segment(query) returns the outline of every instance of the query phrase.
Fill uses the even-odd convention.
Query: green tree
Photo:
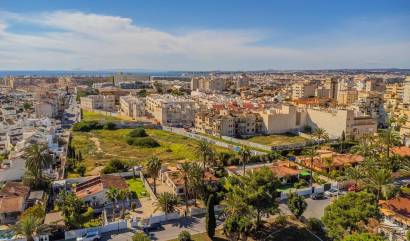
[[[42,233],[46,231],[47,227],[47,226],[42,224],[42,219],[31,214],[20,219],[14,227],[13,225],[13,229],[16,235],[22,235],[26,237],[27,241],[34,241],[34,236],[35,236]]]
[[[148,159],[147,166],[147,171],[150,176],[153,180],[154,188],[154,194],[156,195],[157,192],[156,187],[156,179],[157,179],[162,166],[162,162],[158,157],[152,156],[152,157]]]
[[[209,156],[211,155],[212,149],[209,143],[205,141],[200,141],[197,146],[195,151],[197,156],[201,158],[202,158],[203,164],[203,178],[205,175],[206,167]]]
[[[185,201],[186,211],[188,211],[189,205],[188,200],[189,202],[189,191],[190,173],[191,167],[190,163],[184,162],[186,163],[181,163],[180,166],[181,178],[183,179],[184,183],[184,191]]]
[[[164,192],[159,195],[158,198],[156,209],[156,210],[160,210],[167,214],[175,212],[177,206],[179,202],[179,200],[177,196],[173,194],[168,192]]]
[[[25,149],[25,155],[26,161],[25,165],[28,170],[33,176],[36,183],[41,183],[43,180],[43,176],[42,172],[43,168],[47,168],[48,167],[52,164],[53,160],[51,155],[49,154],[47,145],[41,144],[34,144]]]
[[[78,228],[81,224],[81,220],[82,208],[84,204],[82,200],[77,197],[74,193],[65,191],[62,191],[58,196],[56,201],[55,202],[56,205],[58,209],[62,211],[64,218],[66,224],[71,227]]]
[[[125,203],[128,197],[129,197],[129,193],[128,190],[120,189],[122,190],[118,190],[118,193],[117,198],[119,202],[120,200],[121,204],[121,218],[124,218],[125,216]]]
[[[151,241],[150,237],[145,234],[146,233],[140,232],[136,232],[132,237],[132,241]]]
[[[206,222],[206,227],[207,233],[210,238],[213,238],[215,234],[216,222],[214,208],[215,202],[214,198],[215,199],[213,194],[211,194],[208,199],[207,205]]]
[[[370,218],[379,218],[379,211],[375,196],[373,194],[365,192],[358,192],[356,193],[349,193],[336,199],[334,202],[325,208],[325,212],[322,220],[326,227],[329,237],[336,239],[340,239],[346,234],[353,233],[361,230],[359,224],[361,222],[367,223]]]
[[[383,168],[371,168],[368,172],[367,176],[365,179],[368,186],[376,192],[376,201],[378,201],[383,194],[382,191],[387,188],[387,187],[392,185],[393,178],[392,177],[392,173],[390,170]]]
[[[307,204],[303,196],[300,196],[295,193],[290,193],[287,201],[287,205],[290,211],[299,219],[303,213],[306,209],[307,208]]]
[[[303,151],[303,155],[309,158],[310,160],[310,166],[308,167],[310,171],[309,184],[310,187],[312,187],[313,179],[313,167],[314,159],[318,154],[315,146],[313,146],[308,148]]]
[[[395,129],[394,125],[388,125],[390,126],[386,129],[383,129],[380,134],[380,137],[381,141],[385,146],[384,145],[385,149],[387,158],[391,157],[390,156],[392,147],[397,146],[395,145],[400,145],[401,141],[400,135],[399,134]]]
[[[347,235],[341,240],[344,241],[386,241],[386,239],[381,236],[373,234],[365,233],[356,233],[354,234]]]
[[[243,170],[243,175],[245,175],[246,169],[246,165],[249,161],[251,156],[251,152],[249,148],[246,146],[241,146],[241,149],[239,150],[239,154],[241,158],[240,159],[242,164]]]
[[[82,177],[84,176],[86,171],[86,167],[84,163],[81,163],[77,165],[76,170],[81,177]]]
[[[323,141],[321,140],[327,141],[329,140],[329,136],[325,129],[321,128],[316,128],[312,134],[318,141]]]

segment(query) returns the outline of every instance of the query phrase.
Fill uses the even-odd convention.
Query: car
[[[340,190],[336,188],[332,188],[330,189],[326,191],[325,191],[324,195],[327,197],[331,197],[335,196],[342,195],[342,192],[338,191]]]
[[[89,230],[82,236],[77,238],[76,240],[79,241],[97,241],[101,239],[101,235],[99,231],[97,230]]]
[[[162,227],[160,223],[154,223],[148,226],[143,227],[143,231],[147,233],[149,232],[161,230],[162,228]]]
[[[325,197],[324,193],[314,193],[310,196],[311,198],[311,199],[315,200],[324,199]]]

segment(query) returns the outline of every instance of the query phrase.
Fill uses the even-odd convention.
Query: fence
[[[305,196],[313,194],[311,193],[321,193],[325,192],[325,184],[322,185],[313,187],[313,192],[311,187],[303,188],[299,189],[295,189],[286,191],[282,191],[279,198],[280,200],[284,200],[287,199],[290,192],[293,192],[300,196]],[[337,182],[333,182],[335,183],[331,183],[330,186],[331,187],[337,188],[339,186]]]
[[[74,239],[83,235],[88,231],[91,230],[97,230],[101,232],[101,233],[105,233],[114,231],[127,229],[127,221],[123,220],[120,221],[112,223],[110,223],[106,225],[98,227],[89,228],[81,229],[66,231],[65,234],[65,240],[70,239]]]

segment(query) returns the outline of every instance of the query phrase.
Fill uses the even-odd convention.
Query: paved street
[[[305,199],[308,205],[307,208],[304,213],[303,216],[307,218],[316,218],[320,219],[324,214],[324,208],[330,204],[332,199],[328,198],[320,200],[312,200],[311,198],[307,198]],[[279,204],[279,208],[281,213],[286,215],[287,214],[291,214],[291,213],[286,204],[286,202]]]
[[[189,219],[182,219],[165,224],[162,225],[162,229],[158,231],[150,232],[151,240],[168,240],[176,238],[181,231],[186,230],[193,234],[201,233],[205,232],[205,217],[194,217]],[[114,233],[113,234],[105,235],[102,239],[103,241],[107,240],[124,241],[128,240],[132,240],[132,232],[128,231],[123,233],[118,234]]]

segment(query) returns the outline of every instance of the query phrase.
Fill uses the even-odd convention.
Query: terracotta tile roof
[[[408,196],[403,196],[392,199],[385,201],[381,201],[379,202],[380,206],[380,210],[383,215],[393,218],[398,221],[407,225],[410,225],[410,195],[406,195]]]
[[[393,153],[403,157],[410,156],[410,147],[402,146],[400,147],[396,147],[392,148],[392,151]]]
[[[0,213],[5,213],[20,212],[24,211],[25,207],[25,203],[28,197],[30,192],[30,188],[26,186],[25,187],[22,183],[14,182],[7,182],[3,188],[0,192]]]
[[[269,167],[269,168],[276,177],[280,178],[284,177],[295,176],[299,175],[300,171],[301,170],[294,169],[290,167],[285,166],[281,166],[276,165]]]
[[[93,195],[102,191],[105,189],[113,188],[122,190],[127,189],[128,189],[128,185],[127,184],[122,178],[118,176],[108,175],[102,175],[88,180],[82,183],[78,184],[75,190],[75,194],[80,198],[84,198],[88,196]]]

